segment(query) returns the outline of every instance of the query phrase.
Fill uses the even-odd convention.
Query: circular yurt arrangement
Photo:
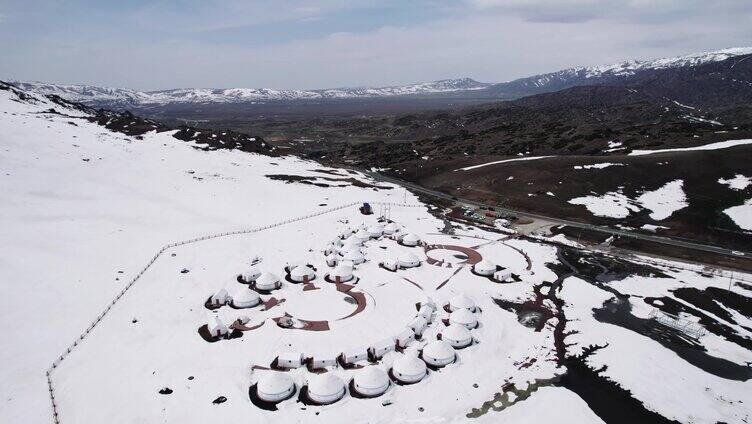
[[[466,309],[470,311],[474,312],[476,308],[475,302],[467,296],[463,294],[457,294],[450,299],[449,304],[449,311],[455,311],[461,309]]]
[[[261,303],[261,299],[259,295],[256,291],[252,290],[246,286],[241,285],[239,289],[231,296],[231,306],[235,308],[250,308],[258,305]]]
[[[409,233],[402,237],[401,242],[403,245],[412,247],[416,246],[420,243],[420,239],[417,235],[413,233]]]
[[[477,319],[474,313],[467,309],[459,309],[450,313],[449,318],[449,323],[454,324],[461,325],[468,329],[472,329],[477,327],[478,323]]]
[[[386,392],[390,385],[390,381],[387,373],[379,367],[373,366],[368,366],[359,370],[358,370],[353,379],[353,389],[360,395],[366,397],[376,397],[381,395]]]
[[[256,289],[260,290],[269,291],[277,289],[281,287],[281,282],[278,276],[274,274],[268,272],[264,272],[256,279],[255,284]]]
[[[442,367],[454,362],[456,355],[454,349],[447,341],[441,340],[438,340],[427,343],[423,348],[422,353],[422,358],[427,364],[437,368]]]
[[[469,346],[472,342],[472,335],[469,329],[462,325],[452,323],[441,331],[442,339],[451,345],[454,349],[460,349]]]
[[[392,362],[392,375],[400,382],[406,384],[410,384],[418,382],[424,378],[427,372],[426,363],[415,355],[409,354],[404,354]]]
[[[257,394],[260,399],[266,402],[276,403],[290,398],[295,392],[295,385],[292,379],[287,373],[281,372],[268,372],[261,377],[257,384]]]
[[[332,373],[328,372],[323,374],[315,374],[309,379],[307,393],[309,399],[318,404],[324,405],[333,403],[341,399],[345,394],[346,390],[345,385],[341,378]]]
[[[473,269],[476,274],[484,276],[492,276],[496,272],[497,268],[496,264],[486,259],[484,259],[474,265],[473,264]]]
[[[310,267],[306,265],[299,265],[291,270],[290,275],[290,280],[297,282],[303,282],[307,280],[310,281],[315,278],[315,274],[314,270]]]
[[[411,252],[408,252],[401,255],[398,260],[401,267],[406,268],[416,267],[420,265],[420,260],[417,255]]]
[[[328,276],[331,281],[347,282],[353,279],[352,268],[340,264],[335,267],[328,275]]]

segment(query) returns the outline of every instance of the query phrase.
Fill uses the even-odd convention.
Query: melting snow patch
[[[651,150],[635,150],[628,154],[631,156],[638,156],[659,153],[672,152],[695,151],[714,150],[728,148],[741,145],[752,144],[752,139],[743,139],[741,140],[729,140],[721,142],[718,142],[700,146],[683,148]]]
[[[454,170],[456,171],[461,170],[466,171],[487,166],[504,163],[508,162],[523,161],[539,159],[548,158],[553,156],[536,156],[534,157],[526,157],[510,159],[496,161],[490,162],[483,164],[466,167],[461,168]]]
[[[594,215],[603,217],[620,218],[624,218],[628,216],[630,212],[638,212],[640,208],[634,205],[630,199],[620,192],[609,192],[601,196],[588,196],[571,199],[568,203],[576,205],[583,205]]]
[[[672,215],[675,211],[679,210],[688,206],[686,196],[683,190],[683,180],[678,179],[670,182],[655,191],[645,192],[635,200],[643,206],[652,211],[650,217],[655,220],[662,220],[667,218]]]
[[[604,163],[600,163],[588,165],[580,165],[574,166],[574,169],[601,169],[606,168],[610,166],[624,166],[624,164],[622,163],[614,163],[606,162]]]
[[[668,229],[669,227],[657,225],[649,224],[645,224],[641,226],[641,229],[652,232],[656,232],[659,229]]]
[[[752,199],[748,199],[745,203],[741,205],[728,208],[724,210],[724,213],[732,219],[736,225],[745,230],[752,230]]]
[[[752,184],[752,178],[745,176],[741,174],[737,174],[732,178],[728,179],[720,178],[717,183],[728,185],[731,189],[736,190],[743,190],[751,184]]]

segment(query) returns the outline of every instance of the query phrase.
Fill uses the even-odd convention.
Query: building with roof
[[[349,365],[354,364],[357,362],[364,361],[368,359],[368,348],[362,347],[353,348],[343,351],[340,356],[343,364]]]
[[[393,361],[391,371],[395,379],[404,384],[411,384],[416,383],[423,379],[427,373],[426,363],[413,354],[411,353],[402,355]]]
[[[388,224],[383,228],[383,233],[389,235],[395,234],[400,232],[402,230],[401,229],[400,225],[394,222],[392,222]]]
[[[336,366],[337,362],[336,360],[336,356],[328,353],[316,353],[309,358],[309,362],[311,369],[323,369],[327,367],[331,367]]]
[[[417,255],[411,252],[406,252],[399,256],[399,265],[404,268],[409,268],[416,267],[420,265],[420,260]]]
[[[396,271],[399,267],[399,260],[395,258],[389,258],[381,262],[381,266],[386,269],[392,271]]]
[[[493,279],[498,282],[506,282],[511,280],[512,278],[512,274],[511,270],[505,269],[501,269],[503,270],[496,271],[493,275]]]
[[[449,302],[448,307],[450,311],[455,311],[459,309],[466,309],[473,312],[476,310],[476,305],[474,301],[465,294],[457,294],[451,298]]]
[[[278,276],[274,274],[268,272],[264,272],[255,280],[255,288],[259,290],[269,291],[279,289],[281,286],[281,282]]]
[[[266,402],[277,403],[290,398],[295,392],[295,385],[293,380],[287,373],[274,371],[271,371],[264,374],[257,383],[256,388],[258,398]]]
[[[395,349],[395,342],[394,338],[388,338],[377,342],[371,345],[368,349],[370,355],[377,359],[381,358],[387,353]]]
[[[261,274],[261,272],[258,267],[254,266],[252,266],[241,275],[241,279],[246,283],[249,284],[254,282]]]
[[[475,314],[471,312],[467,309],[458,309],[449,314],[449,322],[452,324],[456,324],[464,326],[468,329],[472,329],[477,327],[478,323]]]
[[[367,366],[357,371],[353,379],[353,383],[352,387],[357,394],[366,397],[378,397],[387,391],[391,384],[387,373],[382,369],[376,366]]]
[[[367,230],[371,238],[377,238],[382,236],[385,228],[380,225],[374,225],[370,227]]]
[[[209,313],[207,317],[207,328],[209,333],[211,337],[217,338],[222,337],[229,335],[229,330],[227,326],[218,315]]]
[[[304,265],[298,265],[290,271],[290,279],[295,282],[299,282],[306,283],[314,279],[315,279],[315,272],[310,266]]]
[[[349,281],[353,279],[352,268],[344,265],[341,263],[328,273],[328,277],[330,281],[337,283],[341,283]]]
[[[341,378],[330,372],[320,374],[312,374],[308,381],[307,394],[310,400],[318,404],[324,405],[333,403],[339,400],[345,395],[346,391],[345,385]]]
[[[416,336],[421,336],[427,327],[429,322],[422,316],[417,316],[407,325],[412,329]]]
[[[443,340],[435,340],[425,345],[422,350],[422,358],[427,364],[437,368],[442,367],[454,362],[456,357],[456,354],[453,347],[447,342]]]
[[[362,252],[358,249],[359,250],[352,250],[348,251],[343,255],[343,259],[346,260],[350,261],[354,264],[357,265],[362,263],[366,260]]]
[[[484,276],[492,276],[496,272],[497,268],[496,264],[487,259],[483,259],[474,265],[473,266],[473,270],[476,274]]]
[[[443,340],[450,344],[454,349],[460,349],[471,345],[473,340],[471,331],[463,325],[453,323],[443,329],[441,333],[441,340]]]
[[[283,352],[278,355],[276,359],[277,366],[281,368],[285,368],[289,369],[301,367],[303,362],[303,355],[299,353],[289,352]]]
[[[395,336],[395,342],[397,347],[403,348],[407,347],[407,345],[415,340],[415,333],[412,329],[408,327],[403,330]]]
[[[224,305],[228,302],[229,298],[228,292],[226,288],[222,288],[209,298],[209,304],[214,307],[219,307]]]
[[[403,245],[412,247],[417,246],[419,245],[421,241],[420,237],[413,233],[409,233],[405,235],[400,240]]]
[[[246,286],[241,286],[232,295],[230,303],[232,307],[237,308],[250,308],[258,305],[261,303],[261,299],[258,293],[251,289]]]

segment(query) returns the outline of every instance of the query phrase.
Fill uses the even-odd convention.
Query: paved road
[[[743,257],[748,258],[752,257],[752,252],[734,250],[690,240],[672,237],[645,234],[602,226],[595,225],[515,210],[503,207],[455,197],[438,191],[426,188],[409,182],[368,171],[358,170],[377,180],[397,184],[416,192],[430,196],[478,207],[490,207],[497,211],[535,219],[548,221],[555,224],[590,230],[610,235],[626,237],[713,253],[735,257]]]

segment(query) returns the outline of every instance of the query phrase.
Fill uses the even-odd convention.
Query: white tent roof
[[[345,392],[345,385],[341,378],[330,372],[320,374],[315,374],[308,380],[308,394],[311,399],[317,402],[325,403],[337,400],[343,396]]]
[[[394,222],[388,224],[384,227],[384,231],[388,233],[392,233],[396,232],[400,230],[400,225]]]
[[[345,253],[344,258],[351,261],[356,262],[364,260],[364,256],[361,251],[357,250],[350,250]]]
[[[454,361],[455,357],[455,352],[453,347],[447,342],[443,340],[436,340],[427,344],[423,349],[423,359],[434,365],[445,365]]]
[[[474,309],[476,305],[474,301],[470,298],[464,294],[458,294],[450,299],[449,304],[452,310],[460,309]]]
[[[275,288],[279,282],[279,278],[274,274],[267,272],[263,272],[256,280],[256,287],[263,290],[268,289]]]
[[[362,245],[362,239],[358,238],[356,235],[352,234],[344,240],[343,245],[353,245],[358,246]]]
[[[413,233],[407,233],[402,239],[403,242],[411,242],[416,243],[420,241],[420,237]]]
[[[306,265],[299,265],[291,270],[291,277],[296,279],[296,277],[301,279],[305,276],[309,276],[307,277],[312,278],[316,275],[315,274],[314,270]]]
[[[418,256],[411,252],[407,252],[400,255],[399,260],[400,262],[405,263],[409,263],[418,262],[420,261],[418,257]]]
[[[451,313],[450,314],[449,319],[450,323],[453,323],[463,325],[467,327],[474,327],[477,323],[477,319],[475,315],[467,309],[458,309]]]
[[[266,397],[272,397],[288,393],[294,386],[293,380],[286,372],[280,372],[272,371],[266,373],[259,379],[257,387],[258,392],[262,395],[266,395]]]
[[[378,391],[385,390],[389,385],[390,381],[386,372],[382,369],[376,366],[368,366],[356,372],[353,380],[356,387],[360,387],[374,391]]]
[[[469,344],[472,340],[472,333],[465,326],[453,323],[448,326],[442,330],[442,340],[445,340],[454,346],[461,346],[463,347]]]
[[[333,269],[330,274],[331,276],[335,277],[339,276],[340,277],[348,277],[352,275],[352,268],[350,267],[344,266],[340,264]]]
[[[218,315],[209,313],[207,316],[207,322],[208,320],[207,326],[209,331],[212,336],[219,330],[221,333],[225,333],[229,331],[226,325]]]
[[[259,294],[255,291],[244,286],[239,288],[233,293],[232,298],[233,302],[246,303],[256,303],[260,302],[260,298]]]
[[[369,227],[368,230],[367,230],[370,235],[380,235],[383,233],[384,229],[385,228],[379,225],[376,225]]]
[[[495,272],[496,270],[496,264],[487,259],[484,259],[474,265],[474,270],[476,270],[476,272]]]
[[[361,228],[354,234],[355,236],[356,237],[362,240],[366,240],[370,238],[370,235],[368,231],[362,228]]]
[[[415,377],[419,380],[426,372],[426,364],[416,356],[412,354],[406,354],[399,357],[393,361],[392,368],[396,374],[398,373],[408,377]]]

